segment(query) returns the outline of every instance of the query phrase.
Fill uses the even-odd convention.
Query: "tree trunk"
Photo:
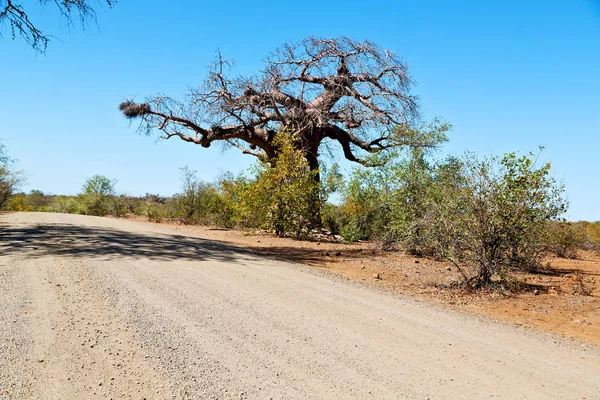
[[[314,173],[313,176],[316,184],[314,187],[310,197],[310,202],[309,206],[312,211],[311,214],[311,227],[315,229],[320,228],[322,225],[320,210],[321,212],[320,185],[320,181],[319,164],[317,155],[315,150],[315,152],[306,152],[306,157],[310,171]]]

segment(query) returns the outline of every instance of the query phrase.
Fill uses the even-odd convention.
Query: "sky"
[[[197,171],[200,178],[211,182],[226,171],[241,172],[256,160],[234,149],[224,152],[217,145],[207,149],[172,139],[167,141],[142,135],[118,111],[118,103],[133,96],[139,99],[161,93],[183,99],[187,89],[201,84],[217,50],[236,61],[234,73],[251,74],[262,68],[265,55],[285,42],[295,42],[309,36],[333,37],[345,36],[358,40],[367,39],[399,54],[409,66],[424,118],[442,117],[454,127],[440,153],[458,155],[468,150],[483,155],[501,155],[509,151],[536,152],[540,144],[546,147],[540,159],[551,162],[554,176],[566,185],[566,194],[571,206],[567,219],[600,221],[600,0],[410,1],[313,1],[293,2],[271,1],[198,1],[120,0],[113,9],[97,5],[97,22],[83,30],[79,25],[69,28],[51,7],[40,8],[34,0],[24,1],[33,22],[53,37],[45,55],[36,54],[24,41],[12,40],[6,26],[0,43],[0,138],[29,178],[24,190],[36,189],[55,194],[77,194],[86,178],[98,173],[117,180],[116,190],[132,195],[151,193],[169,195],[179,191],[179,168],[187,166]]]

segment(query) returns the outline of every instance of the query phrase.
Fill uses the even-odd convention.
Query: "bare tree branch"
[[[270,158],[276,156],[272,141],[277,131],[286,130],[297,132],[300,138],[299,145],[315,166],[322,140],[328,138],[338,143],[347,159],[367,165],[367,161],[357,153],[374,153],[399,145],[412,144],[397,132],[410,130],[419,119],[417,100],[410,92],[412,85],[407,66],[393,53],[382,49],[370,42],[357,42],[344,37],[327,39],[310,37],[299,43],[284,44],[267,57],[265,69],[255,76],[230,77],[229,73],[233,64],[218,53],[217,59],[210,69],[204,84],[189,91],[187,100],[184,104],[164,96],[150,97],[143,103],[123,102],[120,107],[126,117],[141,119],[140,129],[147,133],[157,129],[168,135],[208,147],[214,141],[224,141],[248,154]],[[183,134],[178,129],[190,130],[190,135]],[[393,127],[403,127],[395,132]]]
[[[42,32],[31,20],[29,16],[29,12],[21,5],[21,0],[0,0],[0,37],[2,37],[1,29],[4,24],[8,25],[12,39],[21,38],[35,50],[41,53],[44,53],[51,38]],[[92,7],[89,0],[38,0],[39,5],[43,7],[51,3],[64,19],[68,26],[72,26],[74,17],[78,18],[84,29],[86,24],[90,20],[95,22],[96,16],[95,10]],[[117,0],[96,0],[99,2],[104,2],[110,7],[116,4]]]

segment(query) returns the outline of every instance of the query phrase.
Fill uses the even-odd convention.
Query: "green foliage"
[[[146,199],[146,200],[143,204],[140,209],[140,215],[143,215],[147,217],[149,221],[156,222],[161,222],[168,214],[167,210],[163,203],[157,202],[150,199]]]
[[[222,225],[229,228],[236,226],[244,228],[257,228],[265,225],[266,217],[259,210],[253,211],[251,206],[257,202],[255,193],[250,186],[253,181],[242,175],[236,177],[229,173],[225,175],[220,184],[220,193],[223,203],[223,218]]]
[[[566,211],[567,205],[562,197],[563,187],[550,176],[550,163],[537,167],[533,155],[521,156],[511,153],[500,158],[496,157],[479,160],[472,152],[459,159],[449,158],[442,162],[433,163],[428,160],[428,153],[418,148],[400,157],[395,155],[382,166],[369,169],[355,169],[343,191],[343,203],[336,209],[329,209],[327,215],[328,220],[336,221],[343,236],[350,241],[358,239],[376,239],[386,248],[401,248],[413,254],[451,260],[463,273],[465,280],[475,285],[489,284],[494,276],[503,277],[512,270],[535,267],[546,248],[547,232],[551,223]]]
[[[597,242],[594,241],[593,236],[592,223],[555,222],[550,224],[547,230],[547,236],[546,243],[549,251],[559,257],[568,258],[577,258],[578,250],[582,249],[589,250],[597,249]]]
[[[6,201],[4,205],[4,209],[8,211],[15,211],[20,212],[29,211],[33,211],[33,207],[27,205],[27,200],[25,196],[21,194],[15,194]]]
[[[585,234],[586,238],[586,250],[593,250],[600,251],[600,221],[594,222],[581,221],[576,223],[576,225],[581,226]]]
[[[324,205],[328,198],[331,194],[339,191],[343,188],[344,184],[344,178],[337,163],[333,163],[329,168],[323,164],[320,165],[320,191],[321,201]]]
[[[299,236],[307,232],[312,223],[314,216],[321,208],[322,199],[326,192],[321,190],[319,182],[315,179],[317,172],[310,170],[304,153],[296,148],[295,141],[299,139],[294,134],[287,132],[280,132],[274,140],[277,151],[277,157],[269,161],[262,160],[254,169],[254,179],[249,180],[241,178],[227,184],[228,202],[235,201],[236,212],[242,223],[246,225],[275,231],[279,235],[293,233]],[[335,178],[331,178],[331,185],[335,185]]]
[[[47,201],[47,197],[44,194],[44,193],[39,190],[32,190],[27,197],[27,203],[30,208],[37,210],[41,209],[46,205]]]
[[[393,133],[395,140],[400,146],[390,151],[375,153],[370,160],[371,168],[355,168],[342,191],[344,201],[339,210],[339,218],[343,221],[341,231],[345,239],[351,242],[358,239],[373,239],[379,241],[386,248],[390,248],[401,242],[412,252],[416,251],[416,245],[409,243],[418,241],[418,229],[415,224],[423,210],[422,204],[433,179],[428,159],[441,144],[447,141],[447,133],[452,127],[441,120],[435,120],[431,123],[407,130],[402,127],[396,128]]]
[[[15,169],[15,160],[10,157],[5,146],[0,143],[0,209],[4,208],[7,202],[11,197],[25,181],[24,173]]]
[[[46,210],[50,212],[64,213],[79,214],[85,214],[86,210],[83,203],[80,200],[80,198],[71,196],[57,196],[52,199],[52,201],[46,206]]]
[[[381,239],[386,234],[389,221],[389,206],[392,194],[395,188],[394,176],[384,167],[374,167],[370,169],[354,169],[343,191],[344,202],[340,208],[342,222],[341,234],[347,241],[352,242],[359,239]]]
[[[111,196],[109,204],[110,208],[110,214],[117,217],[121,217],[128,213],[128,211],[132,208],[130,203],[131,199],[127,197],[127,196],[123,194],[117,195],[116,194]]]
[[[380,159],[378,167],[354,169],[342,192],[344,201],[340,208],[343,222],[342,234],[346,240],[352,241],[358,239],[372,239],[380,241],[387,248],[402,241],[406,246],[411,239],[415,239],[415,222],[422,211],[423,196],[433,180],[426,157],[427,153],[424,149],[415,149],[402,155],[396,152],[387,154],[387,159]]]
[[[447,132],[451,130],[452,125],[438,118],[430,122],[421,124],[419,126],[408,129],[403,126],[398,126],[393,130],[392,137],[397,146],[396,149],[407,148],[414,152],[415,151],[424,154],[428,151],[435,150],[442,144],[448,141]]]
[[[322,225],[333,235],[341,235],[341,230],[345,223],[342,217],[340,210],[340,206],[333,204],[329,203],[325,203],[321,210]]]
[[[197,178],[196,172],[185,167],[181,169],[182,193],[176,194],[172,199],[174,210],[174,217],[187,224],[194,224],[214,225],[219,223],[222,219],[220,215],[223,209],[223,200],[219,194],[216,185],[204,183]]]
[[[89,215],[102,216],[107,215],[112,212],[111,208],[114,199],[115,193],[114,187],[116,182],[102,175],[95,175],[86,180],[78,197],[82,205],[81,211],[85,214]]]
[[[437,166],[435,173],[435,184],[431,186],[431,192],[426,196],[425,213],[417,222],[421,233],[421,241],[424,247],[453,262],[461,271],[467,280],[477,286],[489,284],[495,275],[503,277],[512,270],[536,267],[545,249],[544,239],[549,223],[567,211],[567,204],[562,197],[563,189],[550,175],[550,163],[537,167],[532,154],[520,157],[513,152],[501,158],[496,157],[479,160],[472,152],[461,159]]]

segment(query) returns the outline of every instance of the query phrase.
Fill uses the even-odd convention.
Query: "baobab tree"
[[[414,129],[420,117],[416,98],[410,91],[412,84],[407,67],[395,54],[367,41],[359,42],[344,37],[328,39],[310,37],[298,43],[283,45],[266,58],[265,69],[252,76],[228,76],[232,64],[219,54],[203,85],[190,89],[185,103],[163,95],[147,98],[144,102],[126,101],[120,104],[120,109],[127,118],[141,120],[140,129],[147,134],[158,129],[166,140],[173,137],[208,148],[216,141],[239,148],[244,153],[268,160],[277,158],[277,150],[273,143],[276,133],[283,131],[294,132],[298,138],[297,147],[304,152],[309,166],[313,170],[318,170],[319,148],[327,141],[339,144],[346,159],[365,165],[372,164],[368,155],[401,145],[434,146],[443,130],[427,134]]]

